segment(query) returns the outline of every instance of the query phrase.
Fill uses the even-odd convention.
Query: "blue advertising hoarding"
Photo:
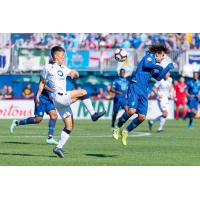
[[[84,69],[88,67],[89,63],[89,51],[85,51],[85,50],[83,51],[79,51],[75,52],[69,51],[66,52],[67,60],[69,68],[76,69]]]

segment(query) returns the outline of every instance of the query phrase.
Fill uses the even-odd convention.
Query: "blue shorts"
[[[137,110],[135,111],[139,114],[145,115],[146,116],[148,108],[148,95],[147,91],[146,93],[140,90],[140,88],[135,84],[137,83],[131,83],[130,85],[129,83],[128,94],[128,108],[133,108]]]
[[[198,111],[198,107],[199,101],[197,97],[188,97],[188,105],[189,109],[195,109],[193,110]]]
[[[45,112],[47,113],[51,110],[55,110],[55,107],[52,100],[49,98],[43,95],[40,95],[40,104],[36,104],[35,102],[35,110],[34,115],[36,116],[43,117],[43,116]]]
[[[126,105],[127,107],[127,99],[125,98],[114,98],[113,106],[113,110],[114,112],[118,112],[120,109],[120,108],[124,109],[125,107]]]

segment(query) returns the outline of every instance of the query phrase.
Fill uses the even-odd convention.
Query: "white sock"
[[[158,130],[162,130],[164,125],[166,121],[166,118],[165,118],[161,116],[160,121],[160,125],[158,129]]]
[[[92,104],[91,99],[88,98],[83,100],[82,101],[87,109],[91,116],[95,113],[95,111]]]
[[[156,121],[160,121],[160,118],[163,116],[161,115],[159,116],[152,120],[151,120],[154,124]]]
[[[60,139],[59,139],[57,147],[60,148],[62,148],[69,138],[71,136],[64,131],[62,131],[60,137]]]

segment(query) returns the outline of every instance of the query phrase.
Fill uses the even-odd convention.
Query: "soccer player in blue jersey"
[[[48,125],[48,137],[46,141],[47,144],[57,144],[57,140],[56,142],[53,137],[54,135],[56,123],[58,116],[53,102],[51,98],[50,99],[50,94],[52,91],[52,89],[48,87],[48,84],[46,84],[44,89],[42,93],[38,99],[41,101],[37,102],[35,101],[36,99],[36,95],[34,99],[35,105],[35,110],[34,114],[35,116],[20,120],[13,120],[13,121],[10,127],[10,132],[13,133],[16,127],[24,125],[33,124],[38,124],[42,121],[45,111],[50,117]],[[38,87],[39,88],[42,83],[42,80],[41,80]]]
[[[187,87],[186,94],[188,101],[188,110],[187,117],[189,117],[189,123],[188,128],[193,128],[193,120],[198,111],[198,107],[200,96],[200,85],[199,74],[198,72],[194,72],[193,75],[193,79],[187,83]]]
[[[115,123],[117,115],[120,109],[121,108],[125,110],[126,112],[128,111],[127,102],[127,95],[128,81],[125,77],[125,69],[121,68],[120,71],[119,77],[115,79],[111,88],[111,92],[115,93],[115,95],[113,103],[113,110],[112,121],[112,125],[113,131],[115,127]]]
[[[171,63],[164,68],[158,64],[163,61],[168,50],[165,46],[158,44],[160,45],[154,45],[150,46],[149,50],[139,63],[135,72],[133,72],[132,78],[129,84],[128,89],[128,112],[124,112],[124,114],[119,118],[117,126],[114,130],[114,134],[113,135],[114,139],[118,139],[119,132],[122,137],[122,144],[127,146],[127,141],[128,133],[134,129],[144,121],[146,117],[148,105],[148,88],[150,81],[152,77],[159,81],[173,68],[173,64]],[[132,120],[132,122],[125,129],[121,130],[120,129],[130,117],[135,114],[138,114],[138,116]]]

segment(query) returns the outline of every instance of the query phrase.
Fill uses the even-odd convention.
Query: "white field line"
[[[47,136],[45,135],[21,135],[9,134],[7,135],[0,135],[0,138],[10,137],[17,138],[19,137],[24,138],[43,138]],[[84,138],[110,138],[113,136],[111,135],[82,135],[76,136],[78,135],[72,135],[72,137],[82,138],[86,137]],[[142,137],[149,136],[152,134],[148,132],[134,132],[134,134],[130,134],[129,137]]]

